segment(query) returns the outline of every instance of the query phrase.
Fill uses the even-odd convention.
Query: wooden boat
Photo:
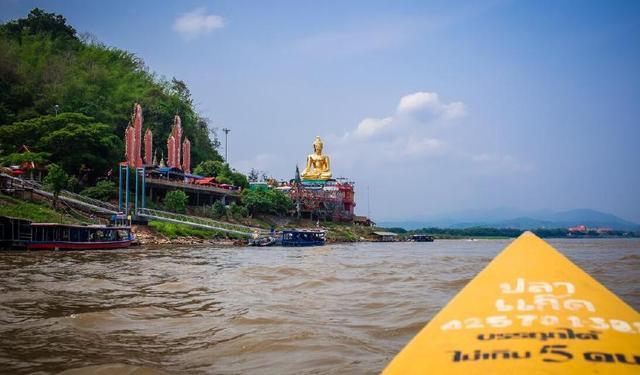
[[[434,242],[434,237],[429,235],[419,234],[415,234],[417,235],[412,235],[409,239],[409,241],[414,242]]]
[[[325,244],[326,238],[326,231],[318,229],[288,229],[282,231],[280,237],[276,243],[277,245],[286,246],[321,246]]]
[[[598,282],[545,242],[528,231],[512,243],[454,297],[405,347],[385,368],[383,375],[430,374],[640,374],[640,314]]]
[[[265,247],[274,245],[277,241],[277,238],[272,236],[269,236],[265,237],[260,237],[253,239],[249,240],[248,245],[250,246],[254,246]]]
[[[83,249],[116,249],[129,247],[135,239],[129,226],[113,226],[115,227],[96,225],[70,225],[50,223],[31,223],[31,240],[25,243],[28,250],[60,250]]]
[[[292,247],[315,246],[321,246],[325,244],[326,238],[326,231],[318,229],[287,229],[277,233],[273,232],[271,236],[263,237],[257,237],[249,240],[248,245],[251,246],[285,246]]]

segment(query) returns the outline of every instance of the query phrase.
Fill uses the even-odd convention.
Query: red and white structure
[[[148,127],[144,134],[144,140],[142,137],[142,129],[143,119],[141,106],[136,102],[130,124],[125,130],[125,160],[122,164],[134,168],[140,168],[144,166],[151,166],[155,164],[153,158],[153,133]],[[190,166],[190,159],[191,145],[189,139],[185,137],[183,142],[182,137],[183,131],[180,117],[176,114],[170,134],[167,141],[167,167],[182,169],[184,173],[191,173]],[[141,158],[143,141],[144,143],[144,160]]]
[[[182,169],[185,174],[189,174],[191,173],[190,166],[190,143],[189,139],[185,137],[185,139],[182,145]]]
[[[144,147],[145,145],[144,164],[147,165],[153,165],[153,145],[152,147],[153,141],[153,136],[152,132],[148,127],[147,129],[144,136]]]
[[[130,167],[135,168],[139,168],[143,166],[143,162],[141,157],[142,127],[143,120],[141,107],[137,102],[134,106],[134,111],[131,122],[125,131],[125,150],[126,164]],[[149,136],[150,145],[152,136],[150,130],[146,130]],[[151,150],[150,148],[146,150],[150,156]],[[147,134],[145,134],[145,147],[146,143]]]

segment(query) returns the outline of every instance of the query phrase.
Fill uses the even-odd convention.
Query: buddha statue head
[[[322,155],[323,143],[321,140],[320,136],[316,136],[316,138],[313,144],[314,152],[318,155]]]

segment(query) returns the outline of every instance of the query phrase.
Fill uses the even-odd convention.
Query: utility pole
[[[367,218],[371,219],[370,214],[370,202],[369,189],[369,185],[367,185]]]
[[[223,128],[222,130],[225,134],[225,162],[228,163],[227,147],[228,143],[227,138],[228,134],[231,130],[227,128]]]

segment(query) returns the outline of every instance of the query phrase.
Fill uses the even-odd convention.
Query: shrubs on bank
[[[174,190],[167,193],[165,197],[163,202],[165,209],[173,212],[180,213],[185,213],[188,199],[187,194],[180,190]]]
[[[208,238],[213,238],[216,234],[216,232],[203,229],[195,228],[186,225],[178,224],[156,221],[152,221],[148,223],[150,226],[165,236],[171,239],[175,239],[177,237],[183,237],[187,236],[201,238],[205,239]]]
[[[95,186],[86,188],[82,190],[80,194],[98,200],[107,201],[116,195],[117,190],[114,182],[110,181],[103,180],[98,182]]]
[[[245,189],[242,193],[242,203],[252,215],[260,213],[265,214],[270,214],[279,216],[283,216],[293,209],[293,202],[290,197],[281,191],[276,189],[260,190],[255,190]]]
[[[60,192],[68,186],[69,180],[69,175],[59,166],[55,164],[51,164],[48,169],[48,173],[43,181],[46,188],[52,192],[54,196],[53,204],[55,209],[57,202]]]

